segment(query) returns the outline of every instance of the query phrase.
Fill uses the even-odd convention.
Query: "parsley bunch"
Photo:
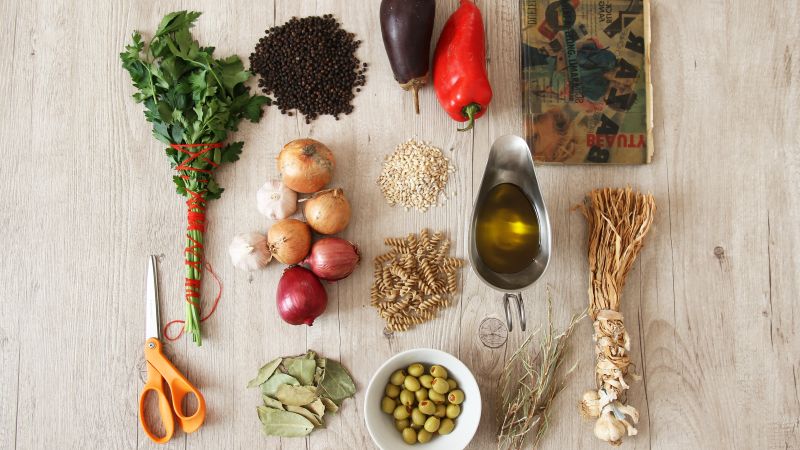
[[[245,70],[239,57],[234,55],[221,59],[213,58],[214,47],[202,47],[193,39],[190,29],[201,13],[184,11],[166,14],[149,44],[145,45],[139,32],[133,32],[132,41],[120,55],[123,67],[130,75],[136,91],[133,95],[134,101],[145,104],[145,119],[152,124],[153,137],[166,144],[208,144],[224,142],[243,119],[258,123],[262,115],[262,106],[271,102],[268,97],[250,94],[245,82],[253,75]],[[244,142],[234,142],[211,150],[198,159],[169,146],[165,151],[174,169],[188,165],[191,170],[181,170],[173,178],[179,194],[191,198],[188,202],[189,212],[204,215],[205,201],[219,198],[223,190],[214,179],[212,171],[217,165],[238,160]],[[202,275],[203,230],[188,228],[186,250],[187,257],[186,272],[187,286],[193,281],[198,285]],[[187,287],[187,317],[185,328],[197,344],[201,344],[200,333],[199,294],[190,293]]]

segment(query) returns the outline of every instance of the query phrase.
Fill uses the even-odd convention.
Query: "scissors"
[[[146,342],[144,351],[147,369],[147,380],[139,398],[139,418],[145,432],[154,442],[162,444],[168,442],[174,434],[176,420],[184,432],[189,433],[196,431],[204,422],[206,410],[204,398],[194,385],[189,382],[162,353],[162,346],[160,340],[160,324],[159,301],[157,287],[157,274],[156,257],[152,254],[148,260],[146,300]],[[151,392],[157,395],[160,415],[165,431],[164,435],[160,437],[153,432],[146,421],[144,404],[146,396]],[[182,403],[188,394],[193,394],[197,400],[197,410],[190,416],[184,415]],[[166,387],[170,389],[171,403],[165,392]]]

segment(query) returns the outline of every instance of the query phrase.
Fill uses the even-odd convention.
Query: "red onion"
[[[277,307],[279,314],[283,320],[292,325],[298,325],[305,324],[309,326],[313,325],[313,320],[325,311],[327,304],[327,294],[321,282],[312,272],[305,268],[293,265],[285,270],[278,284],[276,298]]]
[[[356,246],[350,242],[341,238],[331,237],[327,237],[319,240],[313,244],[311,252],[303,263],[309,266],[312,272],[321,279],[328,281],[335,281],[343,279],[347,277],[353,272],[360,260],[360,255]]]

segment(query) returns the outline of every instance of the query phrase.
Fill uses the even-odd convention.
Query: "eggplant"
[[[382,0],[380,7],[380,21],[383,40],[387,55],[396,80],[403,89],[413,91],[416,114],[419,114],[419,89],[428,82],[430,67],[430,45],[433,31],[435,15],[435,0]]]

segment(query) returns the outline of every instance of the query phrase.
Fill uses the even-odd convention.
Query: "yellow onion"
[[[335,164],[333,154],[327,146],[313,139],[299,139],[287,143],[278,155],[278,168],[282,176],[283,183],[290,189],[296,192],[310,194],[318,191],[330,182]]]
[[[304,210],[304,214],[308,223],[315,232],[327,235],[338,233],[342,231],[348,226],[351,214],[351,207],[342,189],[338,188],[320,192],[310,199],[305,202]]]
[[[310,250],[311,242],[311,231],[309,227],[306,223],[296,219],[284,219],[278,221],[272,225],[268,232],[267,237],[269,248],[273,256],[279,261],[284,264],[290,265],[299,263],[307,256]]]

